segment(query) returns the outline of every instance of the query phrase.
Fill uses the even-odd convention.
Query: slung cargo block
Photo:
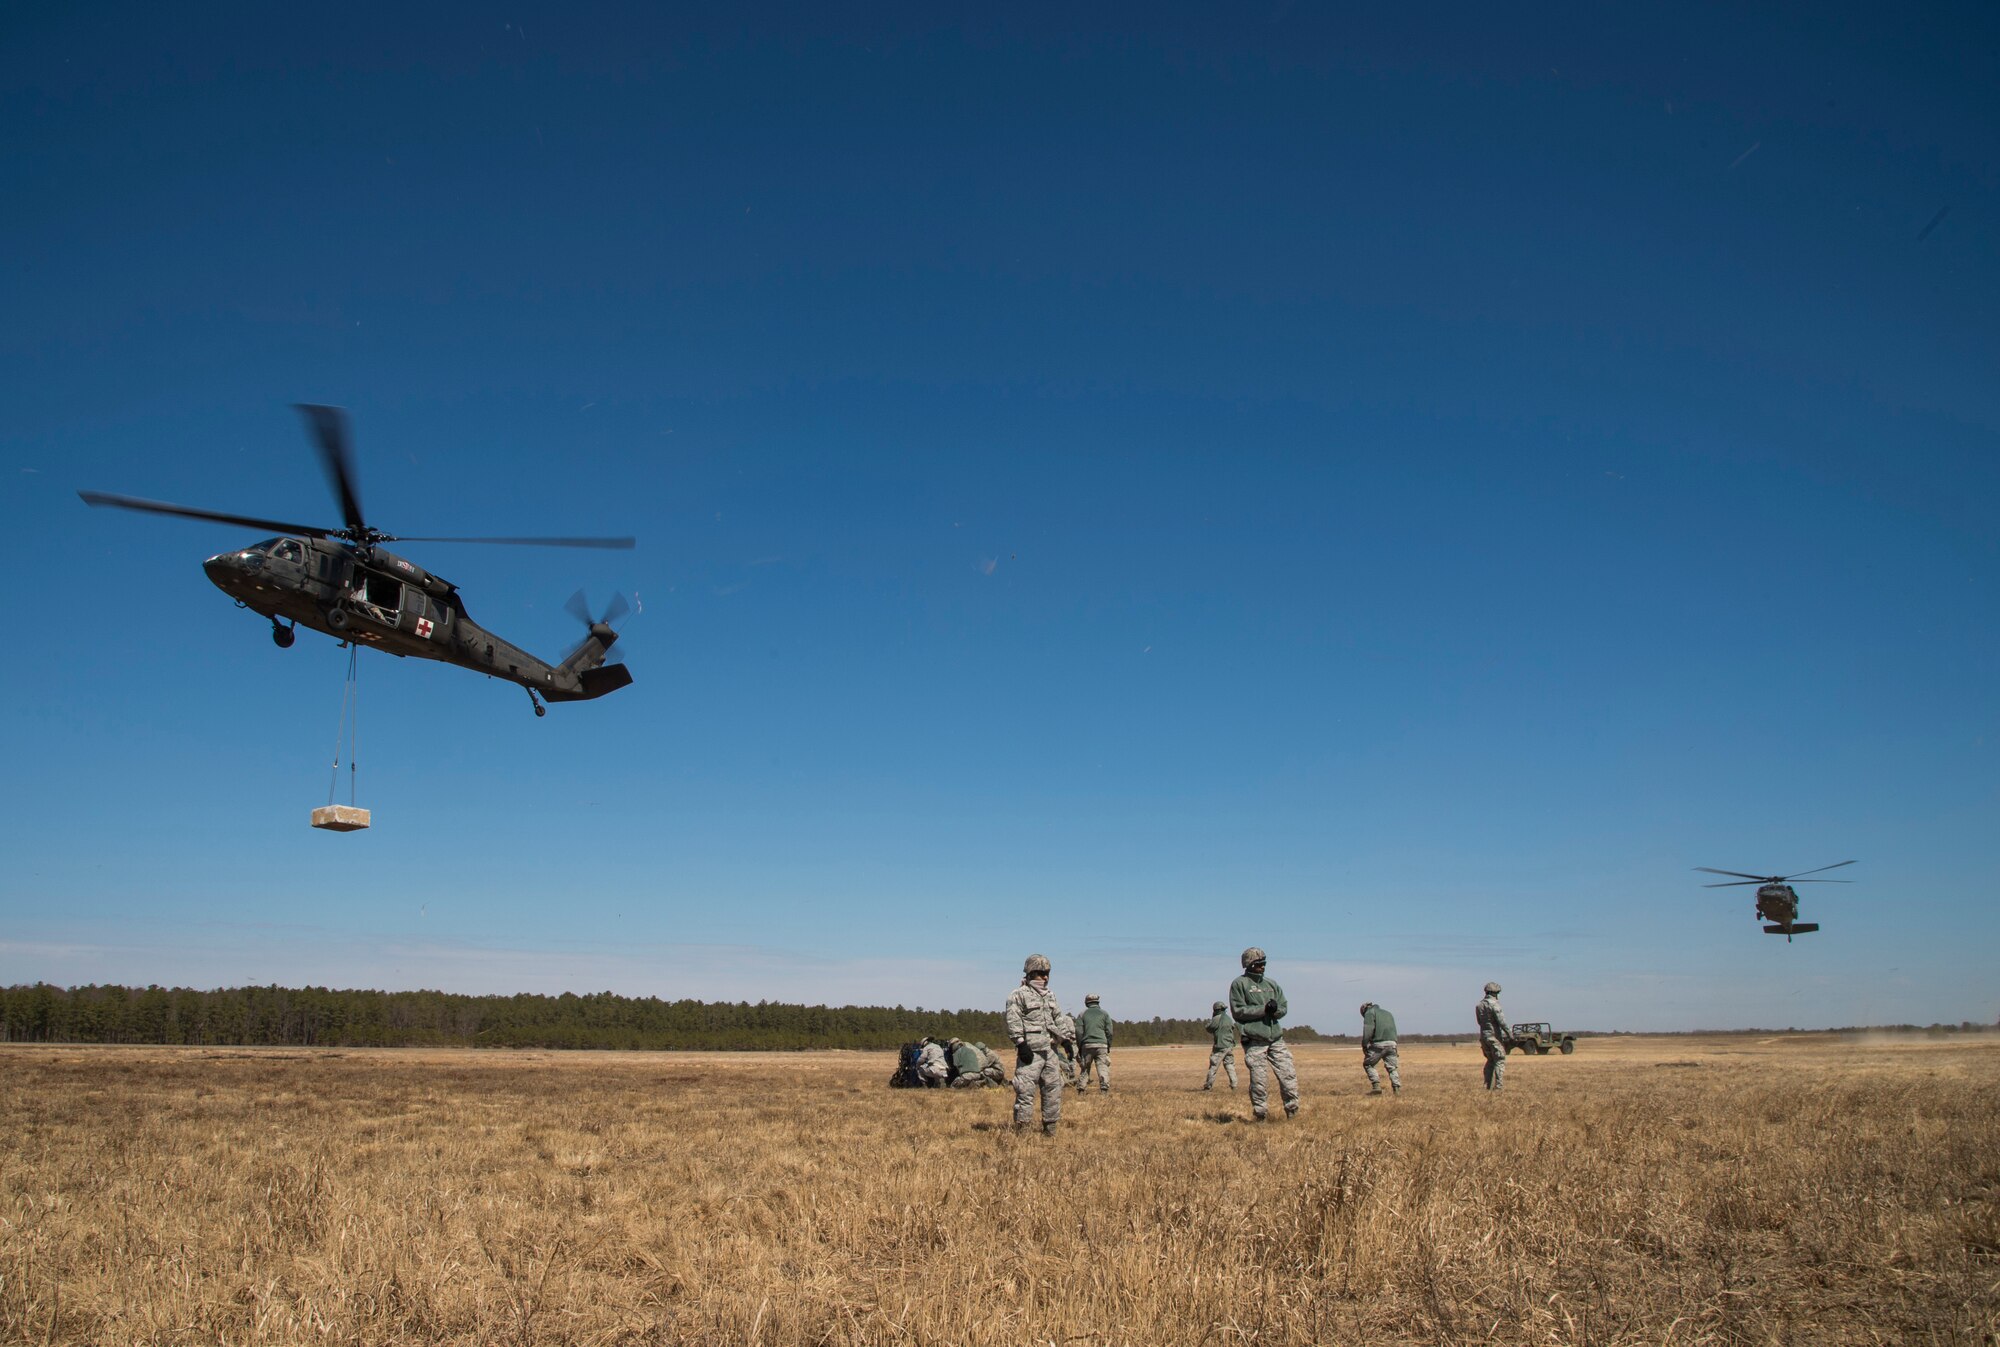
[[[344,832],[366,829],[371,826],[371,814],[369,810],[352,806],[332,805],[313,809],[311,817],[311,826],[318,829]]]

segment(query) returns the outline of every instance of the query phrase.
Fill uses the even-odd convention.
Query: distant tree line
[[[611,993],[495,996],[271,986],[206,990],[92,985],[70,988],[38,984],[0,989],[0,1041],[105,1044],[326,1046],[450,1046],[581,1049],[718,1050],[888,1049],[925,1035],[1001,1044],[1007,1040],[1003,1017],[996,1011],[810,1006],[764,1002],[714,1003],[619,996]],[[1115,1040],[1121,1046],[1207,1042],[1203,1019],[1119,1020]],[[1307,1042],[1321,1038],[1309,1026],[1288,1027],[1287,1037]]]

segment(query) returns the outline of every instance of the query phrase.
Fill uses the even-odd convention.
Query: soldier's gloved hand
[[[1016,1043],[1017,1051],[1017,1064],[1023,1066],[1029,1065],[1032,1061],[1034,1054],[1024,1041]]]
[[[1266,1002],[1263,1011],[1262,1018],[1267,1022],[1273,1022],[1278,1018],[1276,1008],[1275,1002]]]

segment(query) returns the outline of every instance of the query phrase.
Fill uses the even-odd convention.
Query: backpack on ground
[[[898,1052],[897,1066],[888,1084],[893,1088],[922,1088],[926,1084],[918,1071],[924,1044],[919,1041],[902,1044]]]

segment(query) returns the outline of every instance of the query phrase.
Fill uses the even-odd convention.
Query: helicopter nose
[[[247,553],[233,552],[214,555],[203,562],[203,568],[210,581],[226,592],[233,592],[247,581],[250,568],[246,563]]]

